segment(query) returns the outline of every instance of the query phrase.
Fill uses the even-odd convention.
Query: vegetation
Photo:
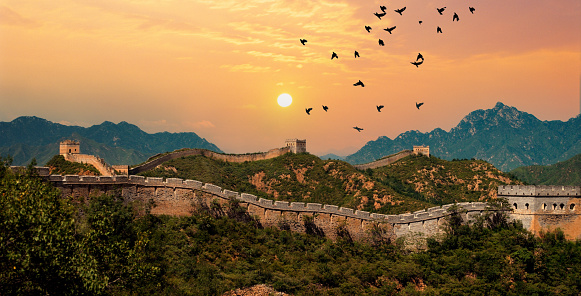
[[[65,160],[64,156],[60,155],[55,155],[52,159],[48,161],[46,165],[50,168],[51,174],[69,175],[73,174],[80,175],[90,175],[97,176],[101,175],[99,171],[92,165],[83,163],[72,162]]]
[[[216,203],[202,208],[188,217],[153,216],[141,205],[106,196],[91,197],[88,202],[61,198],[56,190],[34,177],[31,171],[22,176],[9,174],[4,161],[0,167],[0,241],[0,289],[3,295],[69,294],[148,295],[221,295],[227,291],[262,283],[294,295],[577,295],[581,289],[581,241],[567,241],[559,230],[536,237],[498,212],[490,212],[471,225],[466,225],[455,211],[448,219],[443,237],[429,239],[425,250],[411,252],[403,248],[403,241],[381,242],[372,245],[362,244],[352,240],[345,229],[337,229],[340,238],[335,242],[315,234],[301,234],[275,228],[264,228],[234,203],[225,208]]]
[[[375,169],[360,171],[344,161],[334,160],[324,160],[309,154],[288,154],[268,160],[240,163],[230,163],[201,156],[192,156],[171,160],[154,170],[140,174],[155,177],[192,179],[217,185],[227,189],[256,195],[260,197],[277,200],[312,202],[349,207],[374,212],[388,214],[397,214],[419,210],[438,205],[467,201],[488,200],[495,197],[498,185],[520,183],[507,174],[501,172],[488,163],[480,160],[470,160],[448,161],[434,157],[416,156],[408,156],[391,165]]]
[[[375,181],[369,176],[343,161],[329,160],[324,161],[317,157],[306,153],[296,154],[288,153],[282,156],[267,160],[238,163],[231,163],[202,156],[188,156],[166,162],[154,170],[142,173],[140,175],[156,177],[192,179],[207,183],[211,183],[230,190],[253,194],[265,198],[279,200],[322,203],[361,209],[380,213],[393,214],[427,208],[436,205],[420,199],[415,199],[395,191],[391,188]]]
[[[521,167],[517,168],[511,171],[511,173],[523,181],[529,184],[540,185],[562,185],[581,186],[581,153],[567,160],[548,166],[538,166],[540,165]]]

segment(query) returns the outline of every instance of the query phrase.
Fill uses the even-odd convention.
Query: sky
[[[228,153],[260,152],[283,146],[286,138],[307,139],[307,151],[319,155],[330,153],[348,155],[381,136],[393,138],[409,130],[428,132],[438,127],[448,131],[472,110],[493,108],[497,101],[532,114],[542,120],[567,120],[578,115],[581,109],[581,1],[501,0],[456,1],[402,0],[380,1],[338,0],[61,0],[0,0],[0,121],[11,121],[20,116],[35,116],[68,125],[90,126],[104,121],[133,123],[147,132],[194,132]],[[289,107],[279,107],[277,97],[283,93],[291,94],[293,101]],[[418,68],[412,64],[419,52],[426,59]],[[379,20],[373,13],[380,12],[379,5],[385,5],[387,14]],[[393,11],[405,6],[406,10],[400,15]],[[353,86],[360,79],[366,87]],[[435,10],[446,6],[442,16]],[[395,26],[391,34],[382,29]],[[415,102],[425,102],[418,111]],[[378,39],[384,40],[386,46],[379,46]],[[340,58],[330,60],[334,51]],[[456,12],[460,21],[451,21]],[[373,27],[369,34],[365,29],[366,25]],[[378,113],[376,105],[386,106]],[[299,39],[308,39],[303,47]],[[313,108],[309,116],[305,108]],[[321,105],[330,107],[326,113]],[[364,128],[360,133],[354,126]]]

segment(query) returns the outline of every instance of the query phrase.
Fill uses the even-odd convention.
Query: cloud
[[[6,6],[0,6],[0,24],[4,24],[16,26],[31,27],[36,27],[41,25],[33,20],[24,17],[15,11]]]
[[[202,128],[213,128],[216,126],[213,123],[207,120],[203,120],[198,122],[197,122],[193,124],[193,127]]]
[[[271,68],[270,67],[266,67],[256,66],[248,64],[241,64],[239,65],[223,65],[219,67],[222,68],[226,68],[230,70],[228,71],[235,72],[247,72],[251,73],[266,72],[270,72]]]

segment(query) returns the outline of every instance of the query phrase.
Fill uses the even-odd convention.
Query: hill
[[[381,137],[374,141],[369,142],[357,152],[346,157],[347,163],[360,164],[370,162],[405,149],[409,149],[414,145],[429,145],[431,154],[447,160],[458,159],[481,159],[487,161],[503,171],[509,171],[517,167],[538,164],[543,165],[552,164],[569,158],[581,152],[581,115],[564,122],[560,121],[541,121],[534,116],[498,102],[493,109],[473,111],[461,120],[459,124],[448,132],[438,128],[428,133],[422,133],[418,131],[409,131],[401,134],[393,140],[387,137]]]
[[[336,205],[385,214],[396,214],[418,210],[455,201],[464,201],[485,200],[495,196],[496,185],[519,183],[484,161],[465,161],[451,162],[433,157],[407,157],[392,165],[372,170],[360,171],[344,161],[334,160],[322,160],[314,155],[289,153],[282,156],[267,160],[241,163],[230,163],[199,156],[190,156],[172,160],[164,163],[153,170],[140,174],[145,176],[158,177],[192,179],[214,184],[230,190],[253,194],[265,198],[276,200],[311,202]],[[407,175],[406,171],[412,172],[413,178]]]
[[[68,126],[51,122],[41,118],[30,116],[22,116],[10,122],[0,122],[0,156],[12,155],[15,165],[25,165],[35,158],[39,164],[44,164],[58,152],[59,142],[65,139],[73,139],[81,142],[81,153],[97,155],[111,164],[136,164],[144,161],[153,154],[184,148],[202,148],[218,152],[222,152],[217,146],[200,137],[193,132],[173,133],[166,132],[150,134],[143,131],[138,127],[123,121],[117,124],[106,121],[101,124],[86,128],[78,126]]]
[[[510,173],[527,183],[537,185],[562,185],[581,186],[581,153],[567,160],[548,166],[532,166],[520,167],[513,170]]]

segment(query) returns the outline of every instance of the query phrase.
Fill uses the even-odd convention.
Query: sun
[[[285,93],[279,95],[277,100],[278,104],[282,107],[288,107],[292,102],[292,98],[289,94]]]

